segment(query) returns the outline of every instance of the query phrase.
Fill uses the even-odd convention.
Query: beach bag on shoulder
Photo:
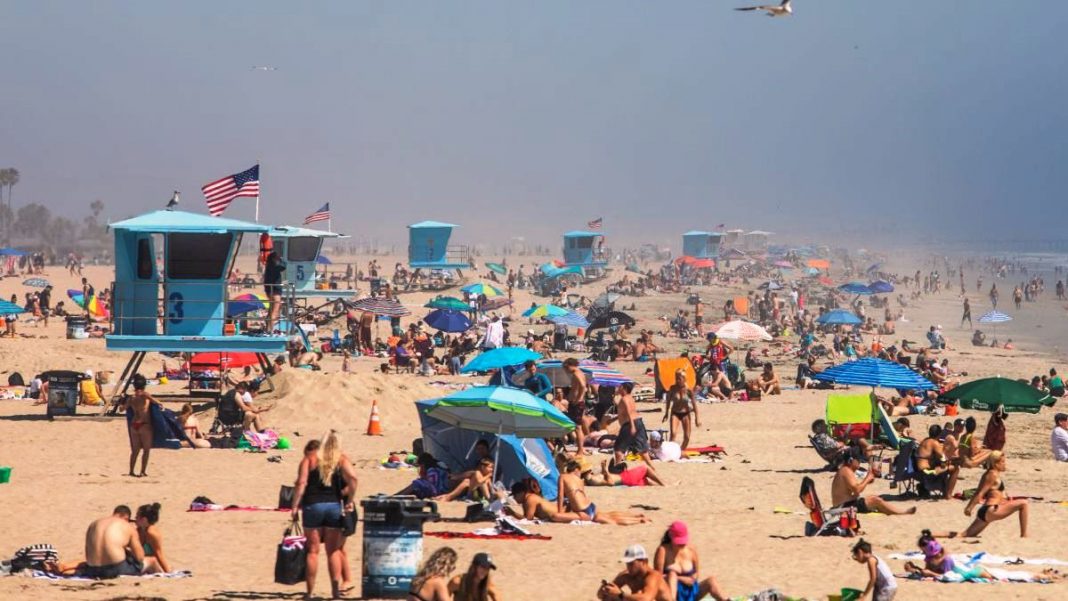
[[[282,541],[277,546],[276,555],[274,581],[279,584],[290,585],[297,584],[305,581],[306,573],[306,540],[303,530],[298,521],[294,520],[285,531]]]

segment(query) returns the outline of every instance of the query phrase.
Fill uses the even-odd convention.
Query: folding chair
[[[807,476],[802,479],[800,494],[801,503],[809,510],[809,521],[805,526],[805,536],[852,536],[858,532],[860,527],[855,508],[835,508],[824,510],[819,500],[813,480]]]

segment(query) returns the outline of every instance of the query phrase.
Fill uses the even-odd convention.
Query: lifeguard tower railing
[[[435,269],[459,268],[468,267],[471,262],[471,251],[468,245],[447,245],[443,255],[439,255],[431,248],[414,252],[409,249],[409,265],[416,268],[423,267]]]
[[[108,350],[129,351],[187,352],[224,351],[271,353],[283,349],[290,331],[296,326],[291,314],[296,304],[296,294],[292,285],[283,285],[278,317],[270,332],[247,327],[251,323],[264,320],[249,314],[258,311],[269,312],[269,304],[256,300],[232,299],[218,282],[200,282],[180,281],[180,290],[171,291],[166,280],[155,282],[114,282],[111,287],[111,333],[106,336]],[[224,298],[218,298],[221,290]]]

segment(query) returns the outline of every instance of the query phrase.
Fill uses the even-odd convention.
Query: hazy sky
[[[329,200],[337,228],[358,237],[404,240],[406,223],[427,218],[460,222],[464,241],[501,240],[513,235],[559,244],[558,233],[602,215],[612,236],[678,244],[682,231],[716,225],[780,231],[867,232],[876,219],[886,234],[948,232],[953,237],[1057,237],[1068,222],[1068,45],[1068,2],[795,0],[795,16],[779,20],[731,10],[737,1],[488,1],[296,3],[287,2],[49,2],[5,1],[0,26],[0,165],[21,169],[14,203],[43,202],[55,211],[83,213],[90,200],[102,198],[112,221],[163,205],[174,188],[182,191],[184,208],[205,212],[200,185],[262,161],[262,214],[274,223],[295,223]],[[239,199],[226,215],[252,219],[252,202]],[[275,72],[251,71],[253,65],[276,65]]]

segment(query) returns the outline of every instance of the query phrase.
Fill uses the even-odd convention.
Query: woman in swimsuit
[[[153,432],[151,420],[151,403],[159,404],[159,402],[146,392],[147,380],[142,374],[135,374],[132,379],[134,390],[133,396],[128,398],[126,412],[130,414],[129,433],[131,452],[129,463],[129,475],[135,477],[147,477],[147,465],[153,442]],[[143,452],[140,474],[135,474],[134,469],[137,460],[138,454]]]
[[[198,420],[193,411],[191,403],[185,403],[182,408],[178,418],[188,439],[188,445],[197,448],[211,448],[211,443],[200,429]],[[183,447],[187,443],[183,440]]]
[[[549,522],[562,523],[568,523],[585,519],[589,519],[586,514],[573,511],[563,512],[557,511],[557,506],[541,496],[541,487],[534,478],[527,478],[515,483],[511,488],[512,497],[520,504],[521,512],[516,512],[518,517],[529,520],[537,519]]]
[[[987,470],[982,477],[978,489],[964,510],[965,515],[971,516],[973,509],[982,500],[975,519],[962,536],[969,537],[978,536],[990,523],[1007,518],[1014,513],[1019,513],[1020,537],[1027,537],[1029,502],[1025,499],[1011,500],[1005,493],[1003,477],[1007,463],[1004,453],[1000,451],[992,451],[984,464]]]
[[[662,421],[666,421],[670,417],[669,435],[671,442],[675,441],[677,427],[681,427],[683,434],[682,448],[686,449],[689,445],[692,428],[695,421],[697,428],[701,426],[697,411],[697,407],[692,390],[688,386],[686,380],[686,372],[680,368],[675,374],[675,382],[666,395],[665,412]]]
[[[457,552],[450,547],[444,547],[435,551],[423,564],[413,579],[407,595],[407,601],[452,601],[453,597],[449,590],[449,579],[456,566]]]
[[[573,512],[578,514],[581,521],[591,521],[602,524],[629,525],[645,523],[649,520],[642,514],[620,511],[599,512],[596,507],[587,496],[583,479],[581,475],[582,467],[579,462],[572,460],[566,464],[558,480],[558,491],[556,511],[557,515],[564,514],[565,506]]]
[[[661,542],[654,555],[654,568],[663,573],[671,590],[675,591],[675,601],[696,601],[710,594],[715,601],[724,601],[729,598],[723,593],[714,577],[709,577],[702,580],[698,577],[699,567],[699,558],[696,550],[688,546],[689,538],[687,525],[680,520],[672,523],[663,536]]]
[[[143,574],[169,573],[171,568],[164,554],[162,543],[162,536],[157,524],[159,519],[160,503],[140,506],[136,513],[135,521],[142,544],[144,548]]]

